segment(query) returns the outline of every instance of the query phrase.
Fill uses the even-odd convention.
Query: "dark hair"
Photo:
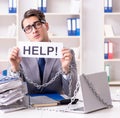
[[[27,10],[24,14],[22,22],[21,20],[21,24],[22,30],[24,28],[23,25],[23,21],[27,18],[32,17],[30,16],[35,16],[41,21],[42,19],[45,23],[46,22],[44,13],[39,10],[35,9],[29,9],[31,10]]]

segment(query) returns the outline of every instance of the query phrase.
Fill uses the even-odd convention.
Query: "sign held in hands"
[[[20,42],[19,41],[18,46],[20,50],[19,55],[22,57],[36,57],[51,58],[62,58],[62,54],[61,51],[63,48],[63,43],[49,42]]]

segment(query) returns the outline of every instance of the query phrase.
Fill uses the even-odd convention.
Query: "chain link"
[[[72,105],[73,102],[75,101],[76,98],[76,96],[80,87],[80,81],[79,81],[79,78],[77,79],[76,87],[74,91],[73,96],[70,99],[71,99],[70,103],[68,104],[68,107],[65,108],[65,109],[62,110],[65,112],[67,110],[71,109]],[[72,78],[69,85],[69,88],[71,88],[72,85]],[[71,91],[68,91],[71,92]],[[71,89],[70,90],[71,90]]]
[[[22,71],[22,73],[24,76],[27,82],[35,86],[37,89],[41,89],[42,87],[46,87],[52,83],[58,78],[59,78],[60,75],[64,73],[62,71],[58,71],[52,79],[48,82],[41,85],[32,81],[32,80],[28,78],[26,74]]]

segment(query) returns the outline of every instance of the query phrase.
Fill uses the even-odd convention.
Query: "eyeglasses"
[[[42,24],[46,22],[42,20],[41,21],[37,21],[35,22],[31,25],[26,26],[23,30],[24,30],[24,32],[28,34],[31,33],[32,29],[33,31],[33,26],[36,30],[37,29],[41,28]]]

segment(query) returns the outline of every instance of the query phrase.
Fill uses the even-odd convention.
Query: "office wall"
[[[83,31],[83,48],[83,65],[82,72],[86,73],[90,73],[97,72],[104,70],[104,60],[103,62],[104,56],[104,48],[103,29],[104,27],[103,22],[104,24],[103,15],[103,1],[101,0],[83,0]]]

